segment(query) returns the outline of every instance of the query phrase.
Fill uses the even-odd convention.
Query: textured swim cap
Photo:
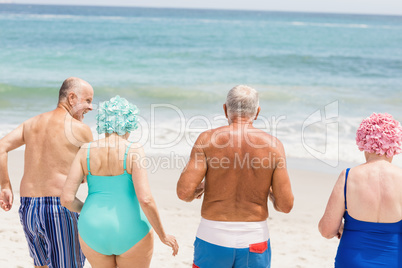
[[[384,155],[384,154],[388,157],[401,153],[402,135],[402,128],[399,122],[393,119],[393,117],[387,113],[383,114],[379,114],[373,113],[371,116],[363,120],[358,129],[356,135],[356,143],[361,151],[365,151],[371,153],[375,153],[379,155]]]
[[[99,134],[106,133],[116,133],[119,135],[123,135],[128,132],[130,132],[138,128],[138,120],[137,116],[139,112],[138,108],[134,105],[130,103],[124,98],[122,98],[118,95],[112,98],[108,101],[103,102],[99,105],[98,112],[96,117],[97,121],[97,127],[96,129]]]

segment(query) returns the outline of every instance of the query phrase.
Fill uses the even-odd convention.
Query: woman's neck
[[[388,157],[384,154],[385,155],[377,155],[379,154],[365,152],[365,156],[367,164],[368,163],[372,163],[381,161],[385,161],[391,163],[393,159],[393,157]]]

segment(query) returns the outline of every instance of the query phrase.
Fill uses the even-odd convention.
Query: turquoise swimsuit
[[[135,191],[132,179],[132,175],[127,173],[126,168],[126,162],[127,154],[131,144],[127,148],[124,158],[124,173],[116,176],[96,176],[91,174],[90,169],[90,143],[87,154],[87,161],[88,173],[87,177],[88,185],[88,196],[85,202],[78,221],[78,228],[80,236],[89,247],[98,252],[105,255],[119,255],[127,251],[137,243],[149,233],[151,227],[139,204]]]

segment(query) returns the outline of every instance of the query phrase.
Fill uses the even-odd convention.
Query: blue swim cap
[[[118,95],[112,98],[108,101],[103,102],[99,105],[98,112],[96,117],[97,121],[97,127],[96,129],[99,134],[106,133],[116,133],[119,135],[123,135],[128,132],[130,132],[138,128],[138,120],[137,116],[139,112],[138,108],[134,105],[130,103],[124,98],[122,98]]]

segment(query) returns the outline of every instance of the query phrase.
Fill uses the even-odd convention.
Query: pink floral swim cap
[[[360,151],[365,151],[371,153],[375,153],[379,155],[384,155],[384,154],[388,157],[401,153],[402,135],[402,129],[401,125],[398,121],[394,120],[392,116],[386,113],[380,114],[373,113],[371,116],[363,120],[358,129],[356,135],[356,143]]]

